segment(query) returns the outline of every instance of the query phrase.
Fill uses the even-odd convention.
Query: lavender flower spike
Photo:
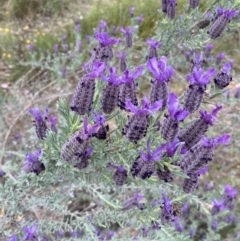
[[[36,237],[38,236],[37,231],[37,225],[35,224],[31,225],[33,226],[28,227],[24,227],[23,229],[25,233],[25,236],[20,240],[22,240],[25,241],[23,240],[33,241],[39,238]]]
[[[174,19],[176,14],[176,10],[177,0],[168,0],[167,10],[167,14],[170,19]]]
[[[118,104],[118,98],[120,90],[120,86],[123,82],[121,78],[117,76],[117,72],[115,67],[111,67],[109,70],[109,76],[107,77],[102,76],[102,80],[106,81],[107,83],[107,84],[102,92],[101,103],[101,109],[104,113],[108,114],[112,113],[117,106]]]
[[[198,175],[196,174],[191,174],[193,175],[189,175],[189,179],[187,178],[185,178],[182,185],[183,189],[184,192],[186,193],[190,193],[192,192],[197,188],[198,184]]]
[[[174,69],[170,66],[167,65],[167,59],[165,56],[161,57],[159,61],[158,62],[156,57],[154,57],[147,62],[147,67],[150,72],[154,75],[154,81],[151,81],[150,101],[151,103],[152,104],[158,100],[162,100],[163,102],[162,109],[160,110],[164,110],[166,108],[168,96],[168,82],[173,75],[174,73]]]
[[[99,76],[105,69],[105,63],[98,62],[94,62],[93,68],[91,72],[84,75],[80,81],[79,81],[72,98],[70,106],[71,110],[75,112],[80,115],[83,115],[87,113],[90,109],[93,99],[95,88],[95,78]]]
[[[112,49],[112,45],[120,43],[121,41],[120,39],[116,39],[111,37],[110,38],[107,32],[101,32],[97,30],[95,33],[95,37],[99,42],[98,46],[94,48],[90,62],[91,63],[98,61],[107,63],[107,61],[111,60],[113,57]]]
[[[230,20],[232,18],[236,15],[237,11],[235,10],[224,10],[223,12],[215,21],[211,26],[208,33],[209,33],[210,37],[210,38],[215,39],[219,37],[222,34]]]
[[[168,106],[169,115],[166,115],[166,117],[161,130],[161,134],[164,139],[168,141],[173,141],[178,134],[179,130],[179,122],[184,120],[189,114],[189,111],[188,111],[184,109],[180,109],[180,105],[179,101],[177,97],[174,93],[170,93],[169,95]]]
[[[215,106],[217,107],[211,111],[213,112],[209,113],[206,113],[208,112],[202,110],[200,111],[201,117],[197,119],[190,124],[185,128],[180,131],[178,137],[181,141],[185,142],[185,146],[189,149],[197,143],[205,133],[208,129],[210,125],[211,127],[216,120],[217,120],[216,116],[218,112],[222,109],[222,106]]]
[[[155,161],[159,161],[160,160],[162,156],[162,152],[164,151],[166,146],[164,145],[162,145],[157,148],[152,152],[151,153],[150,144],[150,139],[148,139],[147,142],[147,152],[145,153],[142,151],[140,151],[140,156],[138,157],[137,158],[132,165],[131,170],[133,177],[138,176],[143,179],[149,178],[153,174],[155,167]]]
[[[222,89],[229,85],[230,81],[232,81],[232,76],[229,74],[228,73],[232,68],[232,66],[229,62],[225,64],[221,70],[221,73],[217,74],[218,75],[214,78],[214,82],[220,90],[221,89]]]
[[[136,83],[133,81],[142,75],[143,67],[144,66],[140,66],[135,70],[136,71],[132,73],[128,70],[126,70],[121,78],[122,80],[123,85],[120,91],[118,99],[118,106],[122,109],[126,110],[126,105],[125,107],[126,101],[129,98],[133,104],[137,106],[138,103],[137,102]]]
[[[193,9],[199,6],[199,4],[200,0],[189,0],[189,4],[192,9]]]
[[[167,13],[167,9],[168,1],[170,0],[162,0],[162,11],[165,13]]]
[[[223,197],[224,195],[223,199],[224,205],[225,205],[229,208],[231,205],[233,201],[236,197],[238,193],[238,190],[234,188],[234,187],[230,185],[226,185],[224,188],[224,193]]]
[[[100,113],[96,113],[92,111],[91,113],[92,119],[93,119],[95,124],[101,126],[96,133],[95,133],[92,135],[98,139],[103,140],[105,140],[107,137],[107,132],[109,131],[109,127],[108,125],[104,125],[104,124],[106,121],[106,116],[101,116]]]
[[[63,160],[74,166],[79,168],[80,167],[84,166],[85,168],[88,164],[88,158],[91,154],[92,150],[89,145],[90,145],[90,138],[98,131],[100,127],[98,123],[92,126],[88,124],[88,120],[87,116],[85,116],[83,124],[82,130],[78,131],[70,137],[68,141],[63,145],[61,152],[61,156]]]
[[[41,155],[41,150],[39,150],[34,153],[27,153],[26,156],[26,160],[23,167],[23,170],[28,173],[32,172],[38,175],[43,171],[45,170],[45,167],[43,163],[39,160]]]
[[[203,69],[197,69],[195,66],[193,69],[193,73],[188,75],[187,74],[187,78],[190,82],[191,83],[185,95],[184,104],[184,106],[190,113],[194,113],[199,107],[201,103],[203,96],[204,92],[206,89],[206,85],[210,82],[210,78],[215,75],[216,71],[214,68],[208,69],[204,75]]]
[[[47,126],[46,122],[48,111],[48,109],[46,108],[43,114],[41,114],[39,108],[36,107],[32,109],[29,109],[29,113],[33,115],[32,116],[36,119],[33,122],[34,128],[35,126],[35,131],[38,138],[42,140],[46,137]]]
[[[149,102],[145,96],[142,100],[142,107],[138,108],[132,103],[130,99],[127,99],[126,104],[126,108],[130,110],[133,114],[134,115],[130,116],[126,125],[122,132],[130,142],[136,143],[145,136],[149,125],[150,119],[150,115],[153,115],[154,112],[159,110],[162,106],[162,100],[155,102],[151,107]]]
[[[126,47],[131,48],[132,46],[132,34],[134,31],[134,29],[129,27],[125,28],[125,30],[122,26],[120,29],[120,30],[125,36],[126,43]]]
[[[147,43],[150,47],[149,49],[147,58],[150,59],[154,57],[158,58],[157,49],[161,47],[162,44],[161,43],[151,39],[147,39],[146,43],[147,41]]]
[[[126,59],[126,55],[123,51],[122,53],[118,53],[118,56],[120,60],[120,71],[123,72],[127,69]]]
[[[170,200],[166,195],[165,193],[162,193],[163,201],[163,206],[161,208],[160,218],[163,225],[164,224],[169,223],[173,221],[174,219],[174,214],[173,205],[172,205]]]
[[[116,169],[116,170],[113,177],[114,181],[117,186],[123,186],[126,181],[127,177],[127,170],[122,166],[118,166]]]

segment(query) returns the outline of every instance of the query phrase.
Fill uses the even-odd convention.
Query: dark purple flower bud
[[[218,222],[219,221],[215,220],[213,221],[211,226],[212,230],[216,231],[218,227]]]
[[[133,104],[137,106],[138,103],[137,98],[136,87],[136,83],[133,81],[142,75],[143,67],[144,66],[140,66],[134,71],[136,72],[132,73],[128,70],[127,70],[124,72],[122,77],[121,77],[123,85],[120,91],[118,99],[118,106],[122,109],[126,110],[126,100],[129,99],[130,99]]]
[[[101,109],[104,113],[108,114],[112,113],[117,106],[118,104],[118,98],[120,91],[120,85],[123,83],[121,78],[117,75],[115,67],[111,67],[109,70],[109,75],[108,77],[104,76],[102,76],[102,80],[107,82],[107,84],[103,90],[102,92],[101,103]]]
[[[161,100],[156,102],[151,106],[149,101],[148,101],[146,97],[145,96],[142,100],[142,107],[138,108],[132,103],[130,99],[127,99],[126,104],[126,109],[130,110],[133,114],[133,115],[129,117],[128,121],[122,133],[125,135],[128,140],[134,143],[136,143],[145,136],[150,122],[150,115],[153,115],[154,112],[159,110],[162,106],[162,102]]]
[[[125,201],[124,200],[123,206],[123,210],[128,210],[134,207],[134,206],[138,206],[141,201],[142,201],[144,197],[143,194],[137,193],[135,193],[133,197],[130,198]]]
[[[230,19],[236,15],[236,10],[224,10],[222,14],[217,18],[211,26],[208,32],[211,38],[214,39],[218,38],[222,33],[224,31],[230,20]]]
[[[183,185],[183,191],[186,193],[190,193],[192,192],[197,188],[198,184],[198,175],[194,174],[193,175],[189,175],[189,178],[185,178],[182,187]]]
[[[221,211],[225,209],[224,200],[219,200],[219,201],[215,199],[213,201],[213,205],[211,211],[211,215],[213,216],[217,214]]]
[[[131,172],[133,176],[133,177],[138,176],[142,178],[143,179],[150,178],[153,173],[155,169],[155,161],[157,161],[161,159],[162,153],[165,148],[165,145],[162,145],[157,148],[152,152],[151,153],[150,146],[150,139],[148,139],[147,142],[147,152],[145,153],[142,151],[140,151],[140,156],[136,159],[131,168]]]
[[[209,58],[211,54],[211,52],[214,47],[215,46],[211,43],[210,43],[206,45],[204,49],[204,53],[206,58]]]
[[[162,11],[165,13],[167,13],[167,10],[168,0],[162,0]]]
[[[225,54],[221,52],[220,54],[219,52],[216,58],[216,65],[220,65],[221,61],[225,58]]]
[[[87,159],[90,155],[93,149],[89,148],[90,142],[90,138],[97,132],[99,128],[99,127],[98,123],[92,126],[88,125],[88,119],[85,115],[82,131],[78,131],[70,137],[68,141],[63,145],[61,152],[61,156],[64,160],[70,164],[74,165],[79,164],[80,166],[82,165],[86,165],[86,163],[88,163]],[[81,163],[82,159],[84,161]]]
[[[235,93],[234,98],[239,99],[240,99],[240,88],[236,88],[236,92]]]
[[[222,89],[229,85],[230,81],[232,81],[232,76],[229,74],[228,73],[231,69],[232,67],[230,63],[226,63],[221,70],[221,73],[217,74],[218,75],[214,78],[214,82],[220,90],[221,89]]]
[[[211,22],[211,20],[207,18],[206,18],[202,20],[197,23],[196,25],[199,29],[203,29],[209,26]]]
[[[167,168],[165,165],[163,170],[162,171],[159,167],[157,170],[157,175],[159,179],[165,182],[171,182],[173,180],[174,176],[174,174],[170,172],[168,168]]]
[[[144,19],[144,15],[142,13],[141,15],[137,17],[137,22],[139,26],[143,21]]]
[[[173,75],[174,74],[174,70],[171,66],[167,66],[167,59],[165,56],[161,57],[159,61],[154,57],[148,61],[147,66],[148,70],[153,73],[155,79],[151,83],[150,100],[152,104],[158,100],[162,100],[163,101],[163,105],[161,110],[163,110],[166,108],[168,96],[168,87],[167,83]]]
[[[173,141],[178,134],[179,128],[179,122],[184,120],[189,114],[189,111],[182,109],[180,109],[180,105],[179,101],[177,97],[174,93],[170,93],[169,96],[168,105],[168,109],[169,115],[167,115],[162,127],[161,132],[161,134],[164,139],[168,141]]]
[[[159,42],[151,39],[147,39],[146,43],[147,41],[147,43],[150,47],[148,53],[147,59],[152,59],[150,58],[156,57],[156,59],[158,58],[157,49],[161,47],[162,43]]]
[[[180,131],[178,137],[181,141],[185,142],[185,146],[189,149],[197,143],[205,133],[208,129],[208,127],[213,125],[214,121],[218,120],[217,119],[216,117],[217,113],[223,108],[220,106],[216,106],[216,108],[210,113],[205,112],[207,111],[200,111],[201,117],[194,121],[184,129]]]
[[[5,174],[5,173],[1,168],[0,170],[0,178],[2,178]]]
[[[118,166],[116,170],[113,177],[114,181],[117,186],[123,186],[127,179],[127,170],[122,166]]]
[[[170,19],[174,19],[176,14],[176,4],[177,6],[176,0],[168,0],[167,9],[167,14]]]
[[[163,225],[167,223],[169,223],[173,221],[174,220],[173,207],[170,200],[166,195],[165,193],[162,193],[163,199],[163,205],[161,207],[160,218]]]
[[[199,107],[201,103],[203,96],[205,89],[206,91],[206,86],[210,81],[210,77],[212,77],[216,72],[214,68],[210,69],[209,68],[205,74],[204,75],[203,69],[197,69],[195,66],[193,69],[193,73],[188,75],[187,74],[187,78],[191,83],[185,95],[184,103],[184,107],[191,113],[194,113]]]
[[[55,44],[54,47],[54,52],[55,56],[58,56],[59,55],[58,44]]]
[[[28,227],[24,227],[23,230],[25,234],[25,236],[20,240],[33,241],[38,240],[37,226],[38,225],[34,224],[33,225]]]
[[[199,6],[199,4],[200,0],[189,0],[190,7],[193,9]]]
[[[122,72],[126,71],[127,67],[126,60],[126,55],[123,51],[122,53],[118,53],[118,55],[120,62],[120,71]]]
[[[29,113],[36,119],[33,122],[34,128],[35,126],[35,131],[38,138],[42,140],[46,137],[47,126],[46,122],[48,111],[47,107],[42,115],[41,114],[39,108],[35,107],[37,108],[29,109]]]
[[[120,31],[125,35],[126,47],[131,48],[132,46],[132,34],[135,30],[132,28],[128,27],[124,29],[122,26],[120,29]]]
[[[80,115],[83,115],[87,113],[90,109],[93,99],[95,88],[95,78],[99,76],[105,69],[105,63],[97,62],[93,63],[93,68],[91,72],[83,76],[81,80],[79,82],[76,88],[73,96],[71,102],[70,106],[71,110],[75,112]]]
[[[41,155],[41,150],[39,150],[34,153],[27,153],[26,156],[26,160],[24,164],[23,169],[26,173],[34,172],[37,176],[38,175],[43,171],[45,170],[45,167],[43,163],[39,160]]]
[[[52,115],[53,116],[50,116],[49,120],[50,124],[50,128],[53,132],[57,133],[58,131],[56,126],[57,124],[57,120],[56,116]]]
[[[135,7],[130,7],[129,10],[130,18],[133,18],[134,17],[134,13]]]

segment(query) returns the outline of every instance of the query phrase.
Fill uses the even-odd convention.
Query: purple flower
[[[59,54],[58,44],[55,44],[54,47],[54,52],[55,56],[58,56]]]
[[[174,74],[174,69],[170,66],[167,65],[167,59],[164,55],[163,57],[161,57],[159,61],[155,58],[150,59],[147,63],[147,67],[150,72],[152,72],[152,73],[157,81],[161,82],[165,81],[169,81],[169,80]]]
[[[210,43],[206,45],[204,49],[204,53],[206,58],[209,58],[212,50],[214,47],[215,46],[211,43]]]
[[[192,238],[195,236],[195,231],[192,227],[189,231],[189,235],[191,239]]]
[[[148,53],[148,59],[150,59],[154,57],[158,58],[157,49],[161,47],[162,43],[159,42],[151,39],[147,39],[146,43],[147,41],[147,43],[150,47]]]
[[[57,120],[56,116],[52,115],[52,117],[51,115],[49,119],[50,125],[50,127],[53,132],[57,133],[58,131],[56,126],[57,122]]]
[[[215,138],[209,139],[204,136],[202,136],[201,143],[203,147],[207,147],[209,148],[214,147],[220,144],[226,145],[229,144],[231,138],[230,135],[226,134],[224,134],[220,136]]]
[[[221,72],[222,73],[216,74],[218,75],[214,78],[214,82],[220,90],[221,89],[222,89],[229,85],[230,81],[232,81],[232,76],[229,74],[228,73],[232,68],[232,64],[228,62],[229,63],[224,63],[226,64],[222,67]]]
[[[215,199],[213,201],[213,206],[211,210],[211,213],[213,216],[217,214],[221,211],[225,209],[224,200],[219,200],[219,201]]]
[[[133,28],[127,27],[125,28],[121,27],[120,30],[125,36],[126,46],[129,48],[133,47],[132,46],[132,33],[136,30]]]
[[[213,112],[209,113],[205,112],[207,111],[201,110],[200,111],[201,117],[207,124],[212,125],[213,125],[213,123],[217,120],[216,116],[218,112],[222,109],[222,106],[216,106],[216,108],[211,111]]]
[[[133,18],[134,17],[134,13],[135,7],[130,7],[129,10],[130,17]]]
[[[218,221],[216,220],[215,219],[212,223],[211,227],[215,232],[217,230],[218,226]]]
[[[170,200],[166,195],[164,192],[162,192],[163,204],[161,208],[160,217],[162,224],[164,224],[172,222],[174,219],[173,208]]]
[[[199,176],[208,172],[208,167],[206,166],[202,168],[195,172],[195,174]]]
[[[38,107],[34,107],[36,108],[29,109],[29,113],[35,118],[34,123],[35,130],[36,134],[39,139],[44,139],[46,136],[47,126],[46,122],[48,111],[47,107],[43,113],[42,115]]]
[[[174,19],[176,14],[176,10],[177,0],[168,0],[167,9],[167,14],[170,19]]]
[[[93,136],[93,134],[95,134],[99,128],[100,127],[99,123],[97,123],[93,125],[89,125],[88,120],[88,119],[87,115],[85,115],[83,123],[82,134],[82,138],[85,140]]]
[[[126,60],[126,55],[123,51],[121,54],[119,51],[118,56],[120,60],[120,68],[121,72],[122,72],[126,71],[127,67]]]
[[[230,209],[232,209],[233,199],[235,199],[238,193],[238,190],[233,187],[230,185],[226,185],[224,188],[224,204]]]
[[[137,22],[139,26],[143,21],[144,19],[144,15],[142,13],[141,15],[137,17]]]
[[[7,241],[17,241],[17,236],[14,234],[12,235],[11,236]]]
[[[2,178],[5,174],[5,173],[1,168],[0,170],[0,178]]]
[[[121,41],[121,39],[118,39],[110,37],[109,36],[107,32],[102,32],[96,31],[95,33],[95,37],[99,42],[102,46],[109,46],[120,43]]]
[[[199,68],[194,67],[193,69],[193,73],[186,76],[189,82],[190,80],[191,84],[206,85],[210,82],[210,78],[216,74],[216,70],[213,68],[208,69],[205,74],[202,68],[197,69]]]
[[[119,166],[114,166],[114,167],[116,170],[113,177],[114,181],[117,186],[123,186],[125,183],[127,179],[127,170],[121,165]]]
[[[222,52],[220,53],[218,53],[216,59],[216,65],[219,65],[224,58],[225,58],[225,54]]]
[[[183,189],[184,192],[186,193],[190,193],[194,191],[197,187],[199,182],[198,181],[198,175],[194,174],[188,174],[189,178],[185,178],[182,185]]]
[[[191,62],[192,62],[192,69],[191,71],[192,73],[194,68],[200,69],[204,67],[205,61],[203,58],[203,56],[202,52],[198,53],[194,52],[193,54],[193,58]]]
[[[102,20],[101,19],[98,27],[97,30],[100,32],[108,32],[108,27],[106,21]]]
[[[38,225],[34,224],[33,225],[28,227],[24,227],[23,229],[25,233],[25,236],[20,240],[34,241],[36,240],[38,235],[37,232],[37,226]]]
[[[180,222],[180,218],[179,217],[175,217],[174,220],[174,224],[176,231],[179,231],[177,232],[182,233],[184,231],[184,227]]]
[[[28,173],[30,172],[34,172],[37,176],[38,175],[43,171],[45,170],[45,167],[43,163],[39,160],[41,155],[41,150],[39,150],[34,153],[27,153],[26,156],[26,160],[23,167],[23,170]]]

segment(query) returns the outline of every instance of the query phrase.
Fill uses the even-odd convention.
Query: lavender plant
[[[222,144],[227,145],[230,141],[230,135],[221,130],[217,137],[210,132],[209,128],[216,119],[217,112],[225,107],[221,106],[214,84],[220,89],[225,88],[230,81],[229,64],[224,65],[219,75],[208,59],[212,53],[205,54],[208,66],[203,64],[202,55],[194,47],[204,47],[209,40],[207,30],[203,29],[191,39],[191,32],[181,35],[178,30],[193,16],[194,10],[197,14],[199,1],[190,1],[190,9],[183,18],[175,15],[176,1],[163,1],[162,9],[168,16],[162,30],[158,29],[154,38],[148,41],[150,48],[147,60],[143,48],[140,55],[136,50],[137,59],[129,52],[134,50],[135,39],[131,36],[133,25],[120,30],[125,34],[126,42],[110,37],[106,22],[101,22],[95,33],[96,40],[87,46],[93,50],[89,59],[82,67],[86,73],[81,76],[78,68],[71,68],[79,79],[70,100],[60,97],[57,103],[58,115],[57,125],[55,117],[50,119],[50,129],[45,118],[47,113],[41,114],[39,106],[29,110],[35,119],[34,127],[37,141],[27,147],[26,161],[15,172],[4,162],[2,174],[4,182],[0,187],[0,206],[5,215],[0,227],[3,240],[161,240],[221,240],[219,228],[237,221],[237,217],[233,219],[232,214],[235,210],[237,191],[232,185],[226,185],[224,190],[220,187],[207,196],[201,189],[207,170],[211,171],[210,161],[215,162],[212,154],[218,152],[217,145]],[[175,76],[179,77],[177,60],[174,51],[182,52],[182,48],[189,45],[194,48],[193,62],[189,63],[186,78],[191,83],[183,96],[167,92]],[[141,106],[138,105],[137,80],[148,84],[150,89],[144,91],[144,96],[141,101]],[[208,106],[203,96],[208,90],[212,94],[210,101],[216,100],[217,104],[211,113],[207,112]],[[122,63],[118,69],[116,54],[124,49],[128,60],[128,67]],[[189,124],[189,120],[194,112],[204,105],[204,110],[200,111],[200,117]],[[212,24],[209,34],[212,39],[215,32],[216,24],[221,15]],[[160,41],[162,45],[160,59],[156,50],[160,45]],[[231,240],[237,240],[233,233],[229,233]],[[51,69],[56,76],[57,69],[54,65]],[[125,61],[125,54],[122,54],[119,61]],[[202,232],[201,228],[203,223],[208,226]],[[209,11],[214,11],[216,6],[214,3]],[[132,8],[129,17],[134,18]],[[224,27],[217,31],[222,35]],[[148,70],[153,74],[154,80],[149,82],[152,78]],[[188,23],[185,30],[190,29]],[[172,64],[167,66],[167,60]],[[69,51],[65,45],[65,52]],[[189,47],[187,51],[193,50]]]

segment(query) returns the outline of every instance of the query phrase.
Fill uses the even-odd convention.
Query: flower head
[[[29,113],[36,119],[34,120],[40,121],[44,121],[46,118],[48,114],[48,110],[47,107],[43,113],[42,115],[38,107],[34,107],[36,108],[29,109]]]
[[[174,93],[170,93],[169,95],[168,104],[168,109],[170,117],[174,120],[181,121],[182,121],[190,114],[189,111],[188,111],[184,109],[180,109],[180,105],[179,101],[177,97]]]
[[[148,113],[152,115],[155,113],[153,112],[160,110],[162,106],[162,100],[156,101],[151,107],[149,100],[148,100],[145,95],[142,100],[142,106],[143,107],[139,108],[134,105],[133,104],[130,99],[127,99],[126,102],[126,109],[129,110],[133,113],[139,115],[144,115]]]
[[[120,27],[120,30],[123,34],[128,35],[132,35],[132,33],[136,30],[134,28],[126,27],[127,28]]]
[[[106,81],[111,84],[117,86],[121,85],[123,83],[123,79],[117,75],[116,67],[110,67],[109,69],[109,73],[108,77],[102,75],[101,77],[103,81]]]
[[[226,185],[224,188],[224,194],[229,197],[233,199],[237,196],[238,192],[238,190],[234,188],[234,187],[230,185]]]
[[[162,43],[149,38],[149,39],[146,40],[147,44],[151,47],[156,49],[161,47],[162,45]]]
[[[109,46],[120,43],[121,41],[121,39],[118,39],[110,37],[109,36],[107,32],[99,32],[98,29],[95,33],[95,37],[99,42],[101,45],[105,46]]]
[[[131,73],[130,70],[128,70],[124,71],[122,78],[121,76],[122,82],[126,83],[130,83],[134,81],[136,79],[142,75],[143,67],[144,66],[140,66],[135,70],[136,71]]]
[[[159,61],[158,61],[156,57],[151,58],[147,63],[147,67],[150,72],[154,75],[155,79],[159,81],[160,82],[167,81],[172,77],[174,73],[174,69],[170,66],[167,65],[167,59],[164,55],[163,57],[161,57]]]
[[[222,73],[226,73],[230,71],[232,68],[232,64],[228,62],[226,63],[225,63],[221,70]]]
[[[187,79],[193,84],[202,85],[206,85],[210,82],[210,78],[216,74],[216,70],[213,68],[208,69],[204,75],[204,72],[202,68],[193,67],[193,73],[187,75]]]
[[[184,142],[180,142],[179,139],[177,139],[177,138],[172,141],[173,142],[168,142],[166,146],[166,153],[168,157],[173,157],[173,156],[181,144],[181,146],[180,154],[185,154],[187,151],[186,147],[184,146]]]
[[[28,227],[24,227],[23,229],[25,233],[25,236],[21,239],[24,240],[30,241],[34,241],[36,240],[38,235],[37,232],[37,226],[38,225],[34,224],[33,225]]]
[[[209,113],[206,113],[208,112],[201,110],[200,112],[202,120],[203,118],[204,120],[204,121],[210,125],[213,125],[213,122],[217,120],[216,116],[218,112],[222,109],[222,106],[216,106],[216,108],[211,111],[213,112]]]
[[[100,76],[104,71],[106,67],[106,64],[103,62],[94,62],[93,67],[92,65],[92,69],[89,73],[87,66],[88,68],[88,63],[85,63],[83,67],[84,67],[84,68],[87,73],[87,77],[89,77],[91,79],[95,79],[95,78]]]
[[[9,241],[17,241],[17,237],[14,233],[13,235],[11,235],[10,239],[6,240]]]
[[[167,213],[170,214],[172,213],[172,209],[171,200],[167,197],[165,192],[162,192],[162,196],[163,200],[164,208]]]
[[[105,115],[103,116],[102,117],[100,112],[95,113],[94,111],[91,111],[91,116],[94,121],[95,124],[103,125],[106,121],[106,116]]]
[[[204,136],[203,135],[201,140],[202,146],[210,148],[214,147],[220,144],[226,145],[229,144],[231,137],[231,136],[227,134],[224,134],[220,136],[212,139],[207,138]]]
[[[148,161],[157,161],[161,159],[162,153],[165,150],[166,146],[167,145],[161,145],[153,151],[151,151],[150,146],[150,139],[148,139],[146,144],[147,150],[147,152],[146,153],[142,151],[139,151],[142,159],[147,162]]]
[[[84,118],[83,126],[82,131],[82,138],[84,139],[88,139],[88,138],[93,136],[93,134],[95,134],[100,127],[100,125],[98,124],[93,125],[89,125],[88,120],[87,114]]]
[[[129,8],[129,12],[131,19],[134,15],[134,13],[135,7],[131,7]]]

